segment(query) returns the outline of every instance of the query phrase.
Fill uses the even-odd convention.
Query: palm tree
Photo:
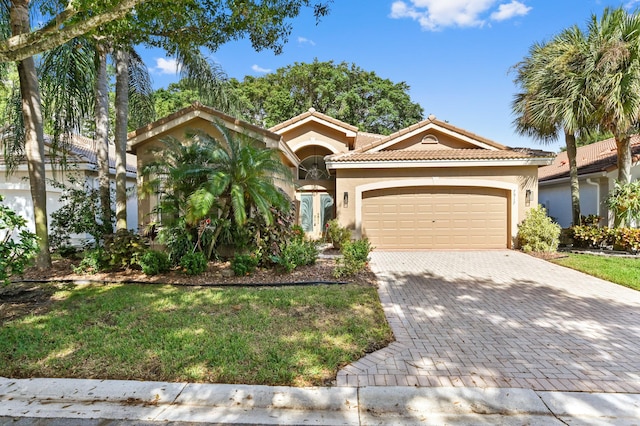
[[[613,134],[616,142],[618,155],[618,180],[622,185],[631,181],[631,161],[630,138],[632,134],[637,132],[640,115],[640,16],[636,13],[630,14],[622,8],[612,9],[606,8],[599,20],[594,14],[589,23],[588,43],[591,53],[584,68],[590,76],[590,95],[595,107],[595,117],[602,126]]]
[[[212,167],[209,173],[207,182],[188,197],[186,220],[194,224],[205,218],[212,216],[235,223],[239,228],[246,223],[248,217],[254,214],[261,215],[268,226],[273,223],[272,207],[286,209],[289,204],[287,197],[275,184],[275,179],[292,183],[292,176],[289,170],[279,159],[276,151],[254,146],[251,141],[240,135],[232,136],[224,126],[214,123],[221,136],[220,141],[204,133],[196,134],[191,143],[202,143],[214,147],[210,155]],[[218,237],[221,227],[217,228],[213,238],[214,242]]]
[[[576,160],[576,133],[587,132],[592,125],[591,121],[593,108],[587,96],[588,76],[584,71],[584,66],[588,53],[585,35],[576,26],[564,31],[547,44],[533,44],[528,56],[516,67],[517,74],[516,81],[523,90],[517,94],[512,105],[516,118],[514,122],[518,132],[535,138],[543,142],[549,142],[555,139],[561,131],[564,135],[570,167],[572,214],[573,225],[577,225],[581,223],[578,174]]]

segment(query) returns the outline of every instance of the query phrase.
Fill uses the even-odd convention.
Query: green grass
[[[640,259],[617,257],[609,257],[585,254],[579,254],[569,253],[567,257],[553,260],[554,263],[574,269],[602,279],[610,281],[636,290],[640,290]]]
[[[140,285],[59,286],[46,313],[25,316],[6,322],[0,330],[0,377],[63,377],[309,386],[327,384],[341,367],[362,357],[365,353],[385,346],[392,340],[392,334],[383,314],[375,288],[350,284],[341,286],[288,287],[276,288],[217,288]]]

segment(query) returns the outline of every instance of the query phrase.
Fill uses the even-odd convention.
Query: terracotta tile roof
[[[382,139],[386,138],[386,136],[372,133],[362,132],[358,132],[355,143],[355,150],[363,146],[369,145]]]
[[[477,149],[446,149],[444,150],[393,150],[374,152],[363,152],[353,151],[348,153],[335,155],[330,157],[328,161],[339,162],[391,161],[415,161],[460,160],[492,160],[525,159],[535,157],[549,157],[554,154],[542,151],[522,149],[497,150]]]
[[[607,172],[617,169],[617,147],[614,139],[610,138],[599,142],[584,146],[578,148],[576,157],[579,175],[585,175],[600,172]],[[540,182],[569,177],[569,167],[567,154],[566,151],[558,154],[551,165],[542,167],[538,171],[538,177]],[[632,156],[634,162],[640,161],[640,135],[634,135],[631,139]]]
[[[93,166],[97,166],[97,157],[92,139],[81,135],[73,135],[68,147],[67,158],[67,163],[85,163]],[[135,155],[127,153],[126,167],[126,171],[130,173],[137,173],[137,161]],[[109,144],[109,166],[112,172],[115,173],[115,145]],[[52,140],[50,136],[45,136],[46,159],[47,163],[54,161],[53,157],[49,152],[52,145]],[[3,157],[0,157],[0,165],[5,164]]]
[[[438,120],[434,116],[430,116],[427,119],[396,132],[381,139],[364,146],[357,148],[357,151],[362,152],[367,151],[414,131],[427,126],[432,123],[438,126],[478,141],[482,143],[501,150],[508,149],[507,147],[485,138],[452,125],[444,121]]]
[[[312,116],[329,122],[354,132],[359,132],[357,127],[317,111],[313,108],[310,108],[309,110],[277,125],[269,129],[269,131],[277,133],[279,129],[280,130],[305,119]]]
[[[224,121],[231,122],[256,132],[256,133],[263,134],[274,139],[279,139],[279,135],[276,135],[272,132],[259,126],[249,123],[202,104],[198,102],[194,102],[193,104],[167,116],[146,125],[140,128],[128,133],[128,139],[131,139],[157,127],[161,126],[183,116],[195,111],[201,111],[215,116]]]

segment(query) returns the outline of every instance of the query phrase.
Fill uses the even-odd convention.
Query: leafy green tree
[[[411,102],[408,92],[410,87],[404,82],[396,83],[360,68],[354,64],[327,62],[320,62],[316,59],[311,63],[298,63],[279,69],[274,73],[259,77],[246,76],[242,82],[232,80],[232,84],[237,88],[241,104],[245,109],[243,115],[249,120],[260,125],[271,127],[311,108],[353,125],[358,126],[361,130],[381,134],[389,134],[421,120],[423,116],[423,109],[419,104]]]
[[[587,96],[588,86],[588,74],[584,68],[589,53],[585,35],[576,26],[564,31],[545,44],[533,44],[528,56],[516,66],[516,82],[522,90],[515,97],[512,107],[516,117],[514,123],[518,132],[536,138],[544,143],[553,141],[561,131],[564,135],[569,162],[572,209],[572,219],[575,226],[581,222],[578,173],[576,158],[577,145],[576,134],[584,132],[595,125],[592,121],[593,108]]]

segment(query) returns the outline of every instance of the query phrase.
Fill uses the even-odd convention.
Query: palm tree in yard
[[[589,75],[584,69],[589,53],[586,36],[576,26],[566,30],[547,43],[533,45],[527,57],[516,66],[516,82],[522,90],[516,95],[512,107],[516,117],[514,123],[518,132],[535,138],[543,142],[552,142],[562,131],[565,140],[570,168],[572,211],[573,225],[581,224],[578,175],[576,160],[576,134],[589,131],[592,126],[593,107],[588,97]]]
[[[599,20],[595,15],[590,19],[588,41],[591,54],[585,67],[590,76],[590,95],[595,107],[595,117],[603,128],[611,132],[615,138],[618,156],[618,181],[623,184],[629,183],[631,179],[631,158],[630,141],[631,135],[637,132],[640,115],[640,15],[619,9],[606,9]]]
[[[272,207],[286,209],[290,201],[275,184],[275,180],[291,181],[292,177],[290,171],[280,160],[276,151],[254,146],[251,141],[241,136],[232,135],[225,127],[215,124],[221,136],[219,140],[205,134],[196,134],[193,141],[203,140],[206,145],[213,146],[210,159],[211,167],[206,183],[188,197],[186,220],[192,224],[212,215],[223,221],[233,222],[237,226],[245,225],[249,215],[256,214],[262,216],[268,225],[273,223]],[[222,228],[219,225],[214,236],[214,243]]]

